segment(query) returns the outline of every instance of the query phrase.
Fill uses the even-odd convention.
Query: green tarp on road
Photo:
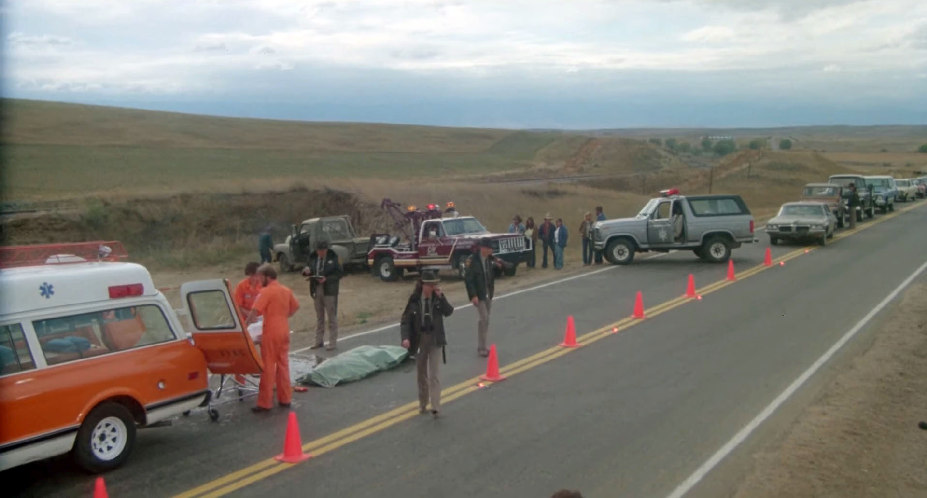
[[[399,365],[408,355],[408,351],[400,346],[360,346],[322,362],[309,373],[296,379],[296,383],[315,385],[323,387],[333,387],[340,383],[356,381],[379,371],[391,369]]]

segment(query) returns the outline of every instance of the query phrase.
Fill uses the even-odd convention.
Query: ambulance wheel
[[[123,464],[130,454],[134,446],[136,435],[136,425],[131,413],[124,405],[113,402],[106,402],[94,408],[86,418],[78,431],[73,450],[74,458],[79,466],[92,473],[104,472],[118,467]]]
[[[208,413],[209,417],[212,422],[217,422],[219,419],[219,412],[214,408],[210,408],[209,410],[208,408]]]

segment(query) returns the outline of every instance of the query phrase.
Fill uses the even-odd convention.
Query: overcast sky
[[[2,0],[3,56],[2,95],[10,97],[106,104],[222,115],[329,121],[357,121],[527,128],[583,128],[707,126],[769,126],[815,124],[927,124],[927,0],[652,0],[648,1],[522,0],[461,1],[427,0],[386,1],[212,0]]]

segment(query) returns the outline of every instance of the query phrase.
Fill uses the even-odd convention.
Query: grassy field
[[[254,250],[258,230],[270,224],[278,241],[282,241],[290,224],[309,217],[343,213],[351,215],[362,235],[391,228],[389,219],[377,208],[383,197],[414,205],[454,201],[464,213],[476,215],[493,231],[505,230],[513,214],[540,219],[548,212],[564,219],[569,230],[575,231],[584,213],[601,204],[610,217],[633,215],[646,199],[662,189],[675,186],[692,193],[712,192],[741,193],[759,219],[769,215],[783,202],[794,199],[803,184],[838,172],[855,171],[912,176],[915,169],[927,169],[927,155],[909,152],[927,137],[927,127],[819,127],[755,130],[618,130],[589,132],[527,131],[339,123],[314,123],[213,117],[35,101],[3,100],[3,200],[7,209],[33,207],[42,213],[3,220],[5,243],[31,243],[102,238],[122,239],[139,259],[156,267],[183,268],[248,257]],[[675,137],[691,140],[707,135],[795,137],[795,151],[742,151],[723,158],[679,156],[640,138]],[[498,180],[553,178],[572,175],[597,177],[582,184],[544,183],[503,183]],[[575,247],[567,251],[568,259],[579,257]]]

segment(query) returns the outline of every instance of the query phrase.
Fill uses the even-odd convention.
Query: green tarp
[[[391,369],[399,365],[408,355],[408,351],[400,346],[360,346],[322,362],[309,373],[296,379],[296,383],[316,385],[323,387],[333,387],[340,383],[356,381],[379,371]]]

